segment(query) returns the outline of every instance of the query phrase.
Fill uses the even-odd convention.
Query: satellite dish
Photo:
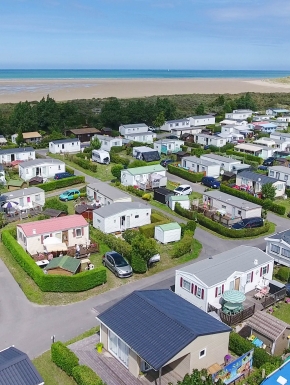
[[[224,174],[224,170],[221,170],[220,173],[222,176]]]

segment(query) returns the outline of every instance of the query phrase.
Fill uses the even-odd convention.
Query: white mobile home
[[[282,265],[290,267],[290,230],[288,229],[265,238],[266,244],[266,250],[267,254],[274,258],[275,262]]]
[[[114,137],[98,135],[94,135],[92,139],[93,139],[96,137],[98,138],[101,143],[101,150],[104,150],[110,152],[111,148],[117,146],[119,147],[123,145],[123,143],[122,138],[118,137]]]
[[[149,131],[149,129],[147,125],[143,123],[139,123],[135,124],[131,124],[121,125],[119,126],[119,130],[120,134],[124,136],[130,134],[140,133],[144,133]]]
[[[34,148],[30,147],[24,147],[22,148],[16,148],[6,149],[0,150],[0,163],[3,164],[10,164],[11,162],[18,161],[24,161],[31,160],[35,159],[35,152]]]
[[[105,151],[106,150],[102,150],[98,149],[100,150],[93,150],[92,153],[92,161],[97,162],[103,164],[109,164],[110,162],[110,156],[109,152]]]
[[[127,202],[125,203],[116,203],[102,207],[98,209],[93,211],[93,227],[101,230],[106,233],[113,233],[128,230],[126,229],[137,228],[141,226],[146,225],[151,223],[151,208],[146,205],[142,203],[132,202]]]
[[[174,223],[170,223],[162,225],[159,225],[155,227],[155,231],[154,238],[158,241],[163,244],[167,244],[167,243],[179,241],[181,238],[181,228],[179,224],[175,222]]]
[[[205,176],[216,177],[214,178],[219,177],[220,171],[220,165],[217,164],[194,156],[191,156],[187,157],[183,157],[182,160],[181,166],[191,171],[196,172],[198,173],[203,172]]]
[[[244,109],[245,110],[239,109],[241,110],[233,110],[233,112],[231,113],[226,113],[225,115],[225,119],[232,119],[243,120],[248,118],[252,116],[253,112],[252,110]]]
[[[235,146],[234,149],[236,151],[245,153],[260,157],[263,159],[267,159],[269,157],[273,156],[275,149],[273,148],[261,145],[244,143],[242,143]]]
[[[271,184],[275,188],[276,192],[276,197],[283,196],[285,193],[285,181],[280,181],[274,178],[247,170],[245,170],[238,173],[236,177],[236,185],[242,186],[254,194],[261,195],[262,187],[265,184]]]
[[[287,187],[290,187],[290,169],[289,167],[281,166],[272,166],[268,167],[268,176],[276,179],[280,181],[281,181],[285,182]]]
[[[154,133],[150,131],[147,132],[139,133],[126,134],[125,133],[124,138],[134,142],[149,143],[149,144],[153,143],[153,142],[156,137],[156,133]]]
[[[45,192],[41,188],[35,187],[31,187],[17,190],[7,193],[1,194],[1,202],[13,202],[19,204],[13,209],[9,209],[9,211],[15,211],[19,210],[24,211],[35,208],[39,208],[40,206],[44,206],[45,202]]]
[[[47,178],[53,178],[56,173],[65,172],[65,163],[59,160],[55,159],[36,159],[32,160],[26,161],[19,164],[19,177],[24,180],[27,181],[36,176]]]
[[[165,122],[160,128],[160,130],[164,131],[173,132],[171,131],[177,128],[182,128],[187,129],[185,128],[190,128],[191,124],[190,123],[190,119],[188,118],[184,118],[182,119],[170,120]]]
[[[169,197],[168,204],[170,208],[174,211],[176,202],[177,203],[179,203],[182,208],[189,209],[190,207],[190,201],[188,196],[186,195],[173,195]]]
[[[125,193],[121,190],[103,182],[98,182],[87,185],[86,190],[88,198],[99,203],[103,206],[109,205],[114,203],[123,202],[131,202],[132,200],[131,196]]]
[[[203,127],[188,127],[190,128],[182,127],[178,127],[171,130],[171,133],[179,138],[183,135],[186,134],[194,135],[195,134],[201,133]]]
[[[150,166],[147,166],[134,168],[130,168],[121,170],[121,184],[125,186],[137,186],[142,189],[149,189],[166,186],[167,184],[166,169],[160,165],[154,165]]]
[[[281,140],[286,142],[290,142],[290,133],[285,133],[276,131],[276,132],[271,133],[270,136],[271,139],[276,139]]]
[[[203,203],[206,208],[217,211],[226,215],[232,219],[243,219],[255,217],[261,217],[262,210],[261,206],[245,200],[236,197],[216,190],[217,191],[209,191],[203,193]]]
[[[266,114],[272,116],[276,116],[280,114],[285,115],[285,114],[289,114],[290,111],[286,109],[280,108],[269,108],[266,110]]]
[[[227,171],[232,172],[234,169],[236,165],[240,165],[241,163],[241,161],[228,157],[218,155],[214,154],[203,154],[205,155],[201,155],[200,159],[206,160],[206,161],[214,163],[219,165],[221,169]]]
[[[201,115],[197,116],[193,116],[189,117],[190,121],[190,125],[193,126],[205,126],[215,124],[215,117],[211,115]]]
[[[2,164],[0,164],[0,185],[3,184],[1,185],[6,185],[6,179],[5,170]]]
[[[201,261],[192,264],[176,270],[175,279],[175,293],[206,312],[208,312],[210,304],[216,308],[221,308],[222,296],[225,291],[230,290],[237,290],[243,293],[247,293],[253,290],[257,287],[262,287],[272,279],[274,263],[274,259],[256,247],[244,246],[239,246],[235,248]]]
[[[227,143],[227,139],[219,137],[219,136],[204,134],[200,134],[202,133],[198,134],[195,134],[194,137],[195,142],[204,146],[210,145],[218,147],[222,147],[226,145]]]
[[[286,116],[279,117],[277,118],[277,122],[280,122],[278,123],[283,122],[290,123],[290,116],[288,115],[284,115]]]
[[[52,154],[67,153],[73,153],[80,152],[81,148],[80,144],[80,140],[75,138],[68,138],[70,139],[65,139],[57,140],[49,142],[49,152],[54,153]]]
[[[175,153],[179,151],[181,151],[181,146],[185,145],[184,144],[184,141],[176,139],[161,139],[154,142],[154,149],[156,150],[161,154],[166,154],[164,155]]]

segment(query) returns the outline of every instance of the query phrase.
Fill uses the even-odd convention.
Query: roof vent
[[[254,261],[254,265],[257,266],[258,264],[258,260],[256,258]]]
[[[33,234],[36,234],[36,229],[33,229],[32,233],[33,231]]]

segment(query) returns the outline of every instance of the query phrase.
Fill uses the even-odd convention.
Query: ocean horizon
[[[290,71],[280,70],[173,70],[169,69],[159,70],[116,70],[94,69],[11,69],[0,69],[0,80],[35,79],[49,80],[58,79],[180,79],[184,78],[199,79],[203,79],[207,78],[214,79],[229,78],[246,79],[255,79],[278,78],[290,76]]]

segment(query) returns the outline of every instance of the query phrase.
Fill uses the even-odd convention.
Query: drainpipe
[[[161,381],[162,371],[162,366],[159,370],[159,385],[161,385]]]

